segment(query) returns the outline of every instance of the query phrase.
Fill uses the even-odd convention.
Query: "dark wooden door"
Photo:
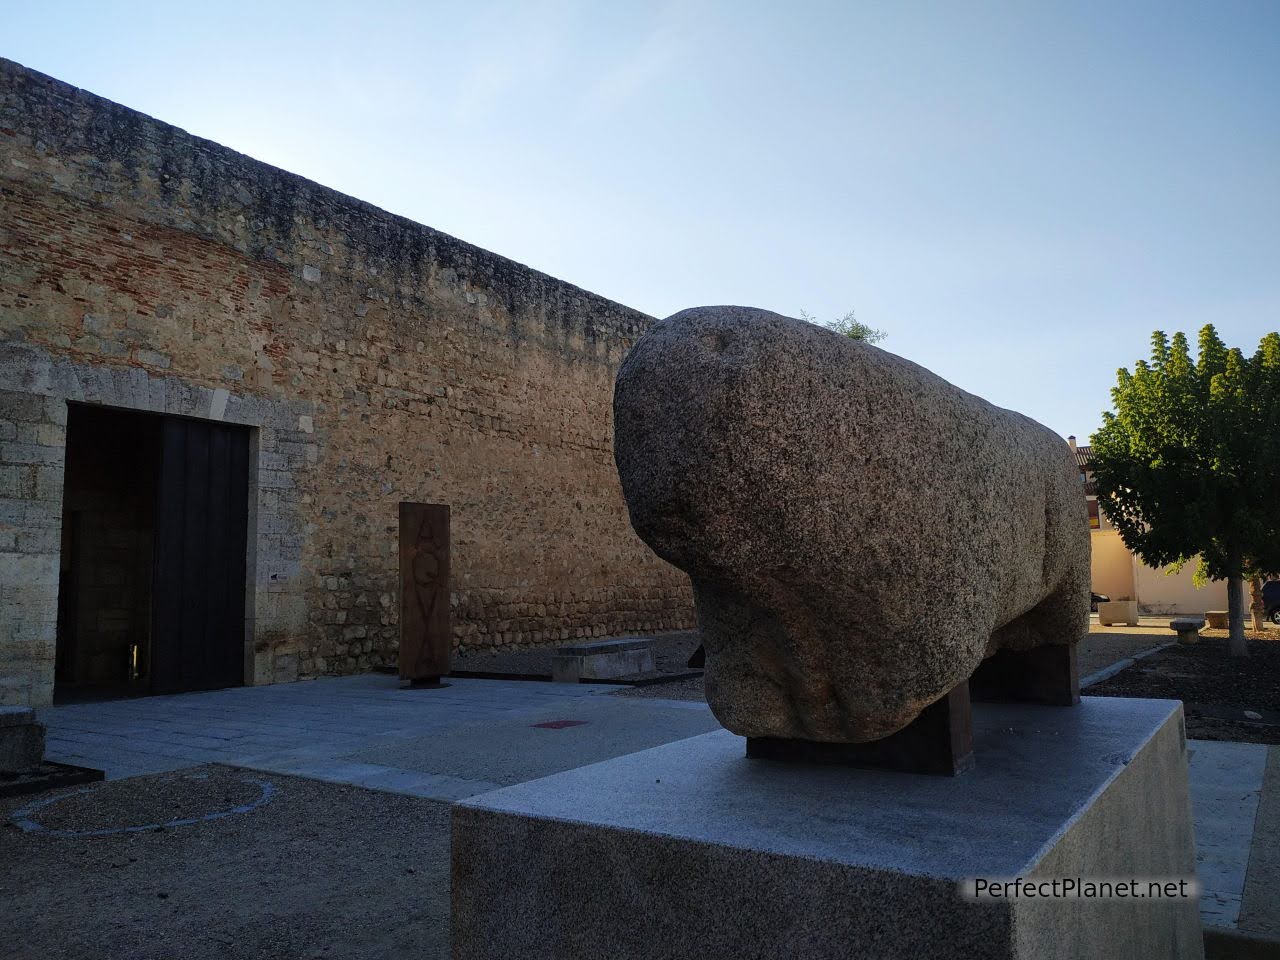
[[[233,686],[244,682],[246,554],[247,549],[249,430],[243,427],[212,422],[165,417],[161,430],[161,461],[157,504],[152,643],[152,693]]]

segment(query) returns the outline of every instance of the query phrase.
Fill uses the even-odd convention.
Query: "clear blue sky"
[[[890,331],[884,346],[991,400],[1082,438],[1098,425],[1117,368],[1145,355],[1152,328],[1193,331],[1213,321],[1228,342],[1252,350],[1263,332],[1280,327],[1280,2],[774,2],[273,3],[226,0],[200,5],[0,0],[0,54],[658,316],[701,303],[740,303],[831,319],[854,307],[860,320]]]

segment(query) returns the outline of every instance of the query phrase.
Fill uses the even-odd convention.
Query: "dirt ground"
[[[220,766],[205,766],[161,774],[0,801],[0,952],[6,960],[242,960],[445,958],[448,952],[449,864],[449,805],[432,801]]]
[[[1175,645],[1144,659],[1088,690],[1091,695],[1180,699],[1184,702],[1188,738],[1211,740],[1227,740],[1280,745],[1280,640],[1249,640],[1249,658],[1228,657],[1225,638],[1210,636],[1193,645]]]
[[[1271,626],[1265,627],[1263,631],[1255,631],[1250,625],[1245,628],[1245,638],[1252,640],[1267,640],[1280,641],[1280,628]],[[1200,631],[1201,638],[1218,639],[1225,639],[1229,636],[1226,629],[1216,630],[1207,628]]]

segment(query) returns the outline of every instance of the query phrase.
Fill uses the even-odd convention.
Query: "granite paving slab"
[[[1242,930],[1280,938],[1280,898],[1275,894],[1280,888],[1280,747],[1272,746],[1267,749],[1266,765],[1262,789],[1253,828],[1253,836],[1237,925]],[[1241,823],[1240,830],[1249,826]]]
[[[708,708],[699,704],[672,704],[650,701],[621,702],[611,697],[596,697],[568,707],[557,705],[500,719],[489,719],[416,738],[387,743],[347,755],[346,760],[505,785],[519,783],[719,729]]]
[[[1197,873],[1202,887],[1201,913],[1204,924],[1232,928],[1238,925],[1259,800],[1261,795],[1268,748],[1261,744],[1188,740],[1188,759],[1197,851]]]

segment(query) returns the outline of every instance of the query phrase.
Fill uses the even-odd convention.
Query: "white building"
[[[1074,435],[1067,442],[1075,453],[1089,508],[1089,521],[1091,529],[1091,578],[1093,591],[1116,600],[1137,600],[1140,613],[1153,615],[1174,614],[1202,614],[1208,610],[1224,610],[1228,607],[1226,581],[1213,581],[1198,589],[1193,582],[1195,563],[1187,564],[1180,572],[1172,573],[1170,569],[1149,567],[1128,550],[1118,533],[1099,508],[1093,479],[1091,447],[1077,445]]]

